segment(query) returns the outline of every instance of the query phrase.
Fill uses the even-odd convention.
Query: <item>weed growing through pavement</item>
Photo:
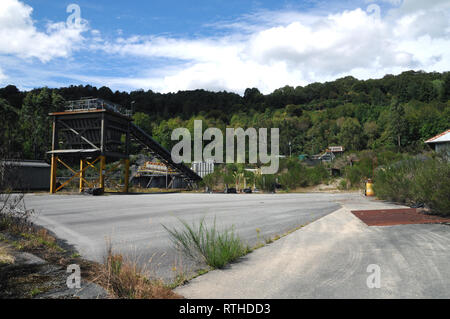
[[[101,285],[106,288],[110,295],[115,298],[128,299],[176,299],[181,297],[173,292],[170,288],[165,285],[162,280],[150,278],[144,266],[139,263],[137,259],[133,259],[114,252],[110,243],[107,247],[107,253],[104,264],[96,281]]]
[[[212,268],[222,268],[229,263],[232,262],[248,253],[250,250],[248,246],[244,244],[240,238],[235,232],[233,227],[228,228],[221,230],[217,228],[215,218],[212,226],[207,226],[205,222],[205,218],[202,218],[199,223],[190,225],[186,221],[180,220],[182,227],[181,229],[170,229],[163,225],[168,232],[175,247],[181,251],[187,256],[196,261],[204,262]]]

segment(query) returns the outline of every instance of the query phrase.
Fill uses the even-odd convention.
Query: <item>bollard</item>
[[[370,179],[369,178],[366,182],[366,186],[365,195],[368,196],[373,196],[375,195],[373,189],[373,181]]]

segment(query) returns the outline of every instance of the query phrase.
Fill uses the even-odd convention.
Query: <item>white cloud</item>
[[[117,30],[117,40],[105,40],[100,30],[92,29],[84,39],[82,35],[88,27],[76,28],[61,22],[49,24],[46,32],[38,31],[31,18],[32,8],[16,0],[0,0],[0,57],[36,58],[43,62],[59,57],[71,57],[76,48],[82,48],[101,57],[101,63],[73,60],[96,72],[81,74],[79,69],[62,68],[55,64],[53,75],[37,65],[40,85],[46,85],[59,78],[70,78],[76,82],[110,86],[114,89],[150,89],[163,92],[202,88],[213,90],[226,90],[241,93],[248,87],[256,87],[266,94],[285,85],[304,85],[317,81],[327,81],[348,75],[363,79],[381,77],[386,74],[396,74],[409,69],[421,69],[427,71],[450,71],[450,2],[446,0],[423,1],[419,0],[382,0],[390,5],[378,16],[376,11],[372,11],[365,7],[325,14],[321,11],[302,12],[285,10],[277,12],[261,11],[240,17],[234,21],[217,22],[207,27],[213,31],[219,29],[220,36],[213,37],[179,38],[164,36],[142,35],[126,37],[121,30]],[[104,69],[111,75],[111,68],[132,64],[127,77],[115,76],[98,76]],[[10,75],[11,64],[2,67]],[[373,5],[379,1],[368,1],[364,5]],[[34,85],[37,80],[27,81]]]
[[[177,62],[171,67],[153,69],[157,76],[122,79],[134,88],[149,88],[166,92],[186,89],[205,88],[215,90],[225,89],[241,93],[248,87],[257,87],[265,94],[285,85],[302,85],[316,81],[326,81],[350,74],[362,78],[372,78],[411,69],[420,69],[428,71],[446,71],[450,69],[450,9],[448,1],[437,1],[432,4],[416,0],[405,0],[401,2],[393,0],[391,4],[400,5],[380,17],[361,8],[324,16],[294,12],[260,12],[256,17],[247,17],[247,21],[239,20],[236,25],[246,25],[245,33],[237,32],[233,23],[226,22],[225,27],[235,30],[231,35],[214,38],[184,39],[139,36],[103,43],[97,47],[107,52],[123,56],[135,56],[149,59],[166,58]]]
[[[45,32],[38,31],[31,17],[33,8],[17,0],[1,0],[0,5],[0,54],[13,55],[22,58],[36,58],[43,62],[47,62],[54,58],[70,56],[75,47],[83,41],[82,32],[86,30],[86,25],[77,26],[76,24],[69,26],[63,22],[48,24]]]

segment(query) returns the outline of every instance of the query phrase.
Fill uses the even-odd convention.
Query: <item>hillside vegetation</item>
[[[108,87],[76,86],[54,89],[42,88],[23,93],[13,86],[0,89],[0,113],[2,124],[0,128],[0,143],[1,153],[14,157],[33,159],[43,159],[50,146],[51,125],[47,114],[52,111],[61,110],[65,101],[89,96],[102,98],[129,107],[133,104],[135,110],[134,119],[137,124],[150,133],[165,147],[169,148],[175,143],[169,140],[173,128],[186,127],[193,130],[193,119],[203,119],[203,128],[216,127],[223,129],[230,127],[280,128],[280,154],[290,154],[289,141],[292,154],[316,154],[330,145],[344,145],[348,151],[359,151],[364,149],[418,152],[424,148],[423,141],[449,128],[450,124],[450,73],[431,73],[408,71],[396,76],[388,75],[381,79],[361,81],[349,76],[332,82],[310,84],[304,87],[295,87],[286,86],[266,95],[261,94],[257,88],[246,89],[244,96],[226,92],[211,92],[200,90],[163,94],[141,90],[130,92],[112,92]],[[135,145],[134,152],[140,151]]]

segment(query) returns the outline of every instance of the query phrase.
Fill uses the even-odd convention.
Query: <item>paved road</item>
[[[386,298],[450,298],[450,227],[446,225],[405,225],[382,227],[368,227],[350,212],[351,209],[370,209],[387,208],[392,206],[374,200],[350,198],[339,201],[343,208],[281,239],[246,256],[239,262],[231,265],[229,269],[212,271],[191,281],[188,285],[177,288],[176,292],[188,298]],[[367,284],[368,277],[374,275],[373,270],[368,272],[368,265],[378,265],[380,272],[380,288],[369,288]]]
[[[171,278],[176,274],[171,270],[173,266],[186,271],[200,266],[181,259],[178,253],[173,249],[167,233],[163,228],[162,224],[171,228],[179,225],[178,217],[189,222],[199,221],[203,216],[210,224],[215,217],[219,227],[234,225],[238,234],[252,246],[257,242],[257,228],[261,229],[260,238],[282,234],[298,226],[307,224],[341,208],[338,202],[361,197],[357,194],[156,194],[134,195],[108,195],[100,197],[77,195],[36,195],[26,195],[27,206],[36,210],[38,214],[36,222],[46,227],[78,249],[83,257],[101,262],[105,254],[107,240],[111,240],[115,249],[143,263],[152,258],[150,269],[157,276],[167,279]]]

